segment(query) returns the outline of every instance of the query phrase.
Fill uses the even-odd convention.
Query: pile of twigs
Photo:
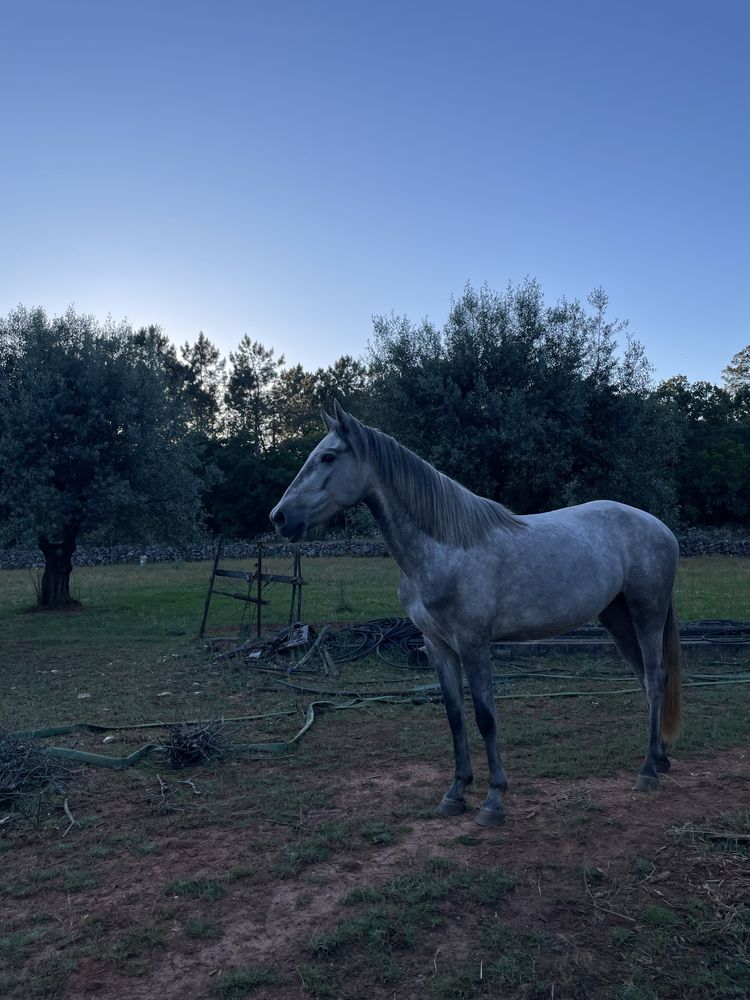
[[[216,720],[203,723],[177,723],[169,726],[165,737],[161,742],[166,754],[167,763],[174,769],[180,769],[204,763],[210,759],[224,756],[228,743],[223,722]]]
[[[62,791],[63,783],[74,771],[62,761],[48,754],[34,741],[0,733],[0,802],[11,802],[31,793],[43,791]]]

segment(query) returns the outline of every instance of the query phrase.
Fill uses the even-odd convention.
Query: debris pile
[[[60,760],[46,753],[37,742],[14,735],[0,733],[0,801],[7,802],[16,800],[27,794],[48,790],[61,792],[64,780],[74,772]]]
[[[204,763],[210,759],[223,757],[229,745],[225,733],[225,727],[222,721],[215,720],[204,723],[179,723],[168,726],[166,736],[160,741],[170,767],[174,769],[180,769]]]

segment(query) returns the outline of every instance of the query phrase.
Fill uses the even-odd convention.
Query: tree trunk
[[[76,547],[76,540],[78,529],[75,524],[65,526],[62,542],[50,542],[45,535],[39,536],[38,544],[45,558],[45,565],[38,597],[37,607],[44,609],[58,609],[72,606],[80,603],[71,597],[69,587],[70,576],[72,571],[72,557]]]

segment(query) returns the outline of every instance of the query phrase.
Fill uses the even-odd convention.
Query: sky
[[[628,320],[660,379],[679,373],[719,383],[723,366],[750,341],[747,300],[750,265],[750,4],[744,0],[446,0],[148,0],[0,0],[0,316],[20,303],[56,314],[68,308],[139,325],[156,322],[175,343],[193,342],[201,329],[226,355],[245,334],[309,369],[327,365],[343,354],[364,355],[375,315],[392,313],[442,324],[467,282],[501,290],[530,276],[538,280],[550,305],[562,296],[583,301],[594,287],[608,291],[610,318]]]

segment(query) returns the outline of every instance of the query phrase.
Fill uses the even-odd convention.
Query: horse
[[[540,639],[563,633],[598,618],[611,635],[619,652],[630,663],[647,698],[649,720],[648,745],[634,789],[647,792],[659,788],[659,776],[671,768],[666,746],[678,735],[681,710],[681,652],[673,592],[679,550],[670,528],[649,513],[615,501],[600,500],[542,513],[518,516],[499,503],[472,493],[387,435],[359,421],[336,402],[332,416],[323,411],[326,432],[269,516],[279,535],[296,542],[319,529],[336,514],[362,501],[369,507],[401,572],[399,596],[408,616],[422,632],[428,659],[438,675],[453,742],[455,762],[454,780],[437,807],[442,816],[456,816],[467,810],[465,791],[473,779],[465,719],[463,675],[467,678],[479,731],[484,739],[489,769],[489,792],[475,819],[482,826],[495,827],[505,819],[503,799],[509,782],[499,753],[490,653],[490,642]]]

